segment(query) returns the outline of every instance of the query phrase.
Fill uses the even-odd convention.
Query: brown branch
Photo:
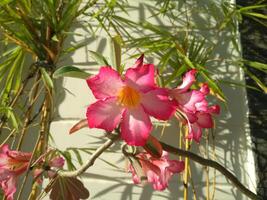
[[[251,191],[242,184],[233,173],[229,171],[224,167],[220,164],[212,160],[203,158],[194,153],[177,148],[171,146],[162,142],[160,142],[164,150],[177,155],[182,156],[189,158],[194,161],[202,165],[214,168],[222,173],[225,177],[231,181],[233,185],[237,187],[240,191],[248,197],[254,200],[262,200],[262,197],[259,196]]]
[[[79,169],[72,171],[58,171],[58,175],[64,177],[75,177],[80,175],[86,171],[89,167],[93,165],[96,159],[106,150],[120,137],[117,135],[115,135],[109,139],[93,153],[86,163],[83,164]]]

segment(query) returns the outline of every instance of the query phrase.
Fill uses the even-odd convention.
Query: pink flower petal
[[[15,175],[11,175],[9,179],[6,180],[1,182],[1,186],[4,192],[6,199],[7,200],[13,200],[14,197],[13,197],[16,191],[16,187],[17,177]]]
[[[33,172],[33,176],[36,181],[38,184],[42,184],[43,180],[42,181],[42,176],[41,176],[44,171],[43,169],[35,169]]]
[[[214,106],[211,106],[208,108],[208,112],[214,114],[219,114],[220,112],[220,106],[218,105],[212,105]]]
[[[65,161],[63,157],[59,156],[56,157],[55,157],[49,162],[49,166],[52,167],[62,168],[64,165]]]
[[[125,81],[127,84],[128,85],[138,90],[140,90],[144,92],[146,92],[154,88],[155,88],[155,82],[154,78],[155,72],[154,65],[152,64],[147,64],[134,68],[129,68],[126,72],[125,77]]]
[[[192,139],[196,141],[198,143],[199,143],[202,136],[202,130],[200,126],[196,123],[192,124],[189,124],[189,135],[187,137],[188,139]]]
[[[124,84],[121,79],[120,76],[117,71],[114,70],[110,67],[101,67],[100,72],[95,76],[91,78],[87,79],[87,83],[90,88],[96,99],[102,99],[108,97],[116,96],[116,95],[123,86]]]
[[[180,92],[178,93],[182,93],[187,91],[192,85],[195,81],[195,78],[196,70],[191,70],[187,72],[183,78],[183,80],[182,84],[177,87],[176,90]]]
[[[213,121],[211,115],[208,113],[204,113],[200,112],[202,113],[197,113],[197,119],[198,117],[197,124],[202,128],[212,128],[213,126]]]
[[[159,88],[150,91],[142,95],[141,104],[143,105],[145,112],[154,117],[161,120],[168,120],[174,113],[176,109],[176,104],[174,101],[170,101],[168,94],[168,93],[165,89],[161,89]]]
[[[29,162],[29,161],[31,157],[32,153],[23,152],[17,151],[10,151],[7,153],[9,157],[17,161],[18,162]]]
[[[201,92],[205,95],[208,95],[210,91],[209,86],[205,83],[201,86],[200,91]]]
[[[184,110],[185,108],[185,111],[195,112],[196,110],[196,103],[203,101],[205,97],[201,92],[194,90],[192,91],[180,94],[176,93],[174,97],[178,103],[178,105],[179,103]]]
[[[185,165],[184,161],[169,160],[169,167],[167,169],[173,173],[179,173],[183,171],[185,167]]]
[[[137,107],[139,108],[131,109],[126,109],[124,113],[123,114],[121,126],[121,135],[122,139],[126,141],[127,144],[135,146],[144,146],[147,140],[152,129],[152,124],[149,118],[149,117],[144,111],[142,107]]]
[[[204,99],[201,101],[196,103],[195,106],[197,111],[208,112],[208,101],[205,99]]]
[[[86,117],[87,115],[88,124],[90,128],[98,128],[103,129],[110,132],[114,130],[120,121],[124,109],[119,105],[118,106],[116,97],[111,97],[113,98],[108,98],[104,100],[100,100],[95,103],[90,105],[87,110]]]
[[[140,184],[141,182],[140,178],[139,178],[134,169],[132,165],[130,165],[129,168],[129,170],[132,174],[132,179],[135,185],[136,184]]]

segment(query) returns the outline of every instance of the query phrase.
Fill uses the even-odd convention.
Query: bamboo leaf
[[[84,79],[86,79],[92,75],[76,67],[72,66],[63,66],[56,70],[53,74],[53,78],[68,77]]]
[[[106,58],[99,53],[98,52],[90,51],[89,50],[89,54],[95,62],[97,62],[99,65],[104,66],[110,66],[109,63],[108,63]]]
[[[121,48],[123,41],[122,43],[122,39],[120,35],[118,35],[112,38],[112,44],[111,46],[113,47],[111,51],[112,53],[112,57],[114,61],[114,65],[115,65],[118,72],[121,73],[122,73],[123,69],[121,69]]]
[[[42,78],[45,84],[48,88],[53,89],[54,87],[53,81],[52,80],[50,76],[46,70],[45,68],[41,67],[40,69],[42,76]]]

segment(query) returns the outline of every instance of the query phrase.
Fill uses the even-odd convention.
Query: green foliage
[[[53,74],[53,78],[66,77],[71,77],[76,78],[87,79],[90,75],[90,74],[76,67],[72,66],[65,66],[58,68]]]

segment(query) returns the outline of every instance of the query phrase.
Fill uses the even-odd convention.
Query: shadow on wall
[[[213,158],[213,141],[216,148],[216,160],[229,169],[245,184],[248,184],[248,172],[244,163],[248,161],[246,156],[248,147],[246,134],[247,120],[246,93],[244,88],[231,87],[225,83],[222,87],[228,101],[226,106],[221,104],[222,110],[222,114],[216,121],[216,129],[213,133],[215,140],[214,142],[209,132],[209,144],[204,138],[199,145],[192,143],[192,151],[207,157]],[[217,58],[214,60],[210,60],[207,65],[217,78],[222,79],[227,82],[235,82],[243,84],[244,82],[242,73],[239,68],[229,64],[226,60],[238,58],[239,54],[231,43],[232,35],[227,31],[217,34],[213,28],[209,29],[214,23],[218,17],[223,16],[220,5],[211,1],[206,1],[192,1],[185,3],[179,2],[178,8],[182,11],[188,9],[188,16],[191,22],[191,30],[192,34],[206,38],[208,43],[217,43],[216,47],[212,56]],[[92,184],[89,190],[94,193],[92,199],[107,199],[108,193],[114,195],[123,200],[132,198],[142,200],[155,199],[179,199],[183,194],[183,186],[179,176],[173,178],[168,191],[160,193],[152,190],[150,186],[146,186],[143,188],[129,184],[129,179],[118,177],[109,177],[99,174],[88,173],[83,177],[99,182],[103,181],[103,187],[100,188]],[[61,65],[74,65],[95,73],[98,71],[97,64],[88,57],[88,50],[96,51],[108,57],[108,42],[105,35],[95,37],[91,37],[87,29],[82,26],[77,25],[78,32],[85,33],[84,39],[69,37],[65,45],[67,46],[81,42],[86,44],[85,48],[78,50],[79,56],[83,60],[75,60],[76,53],[63,57]],[[207,174],[203,167],[192,162],[191,163],[191,171],[192,181],[189,187],[189,199],[193,199],[193,194],[192,190],[194,189],[198,199],[204,199],[206,196],[206,182]],[[208,178],[211,185],[214,179],[216,179],[216,190],[215,198],[219,195],[224,195],[228,199],[245,199],[240,192],[231,186],[221,174],[210,169]],[[155,128],[153,133],[164,141],[174,146],[179,145],[179,127],[176,121],[172,120],[169,126],[166,127],[162,136],[162,127]],[[150,16],[154,15],[158,8],[145,1],[143,3],[131,5],[132,14],[141,22],[151,20]],[[78,92],[76,91],[67,91],[68,88],[64,89],[64,82],[61,78],[57,84],[57,92],[58,90],[56,105],[60,105],[65,99],[67,93]],[[175,23],[183,27],[187,27],[186,12],[181,12]],[[62,116],[60,112],[56,111],[54,120],[69,119],[73,119],[77,120],[77,117],[70,116]],[[171,28],[160,16],[155,18],[153,22],[166,27]],[[156,64],[156,60],[152,58],[146,58],[146,61],[152,62]],[[133,35],[137,35],[141,33],[133,30]],[[118,144],[113,150],[119,151]],[[214,192],[210,185],[210,194]],[[131,52],[125,52],[129,57]],[[218,41],[213,41],[218,37]],[[88,91],[78,91],[83,93]],[[109,184],[105,184],[106,180]]]

